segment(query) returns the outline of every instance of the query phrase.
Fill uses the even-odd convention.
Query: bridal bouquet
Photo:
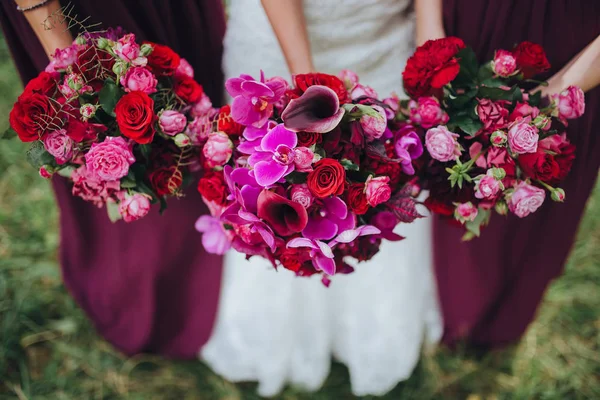
[[[79,36],[70,47],[55,52],[48,67],[27,85],[10,113],[10,124],[22,142],[32,142],[27,154],[29,161],[47,178],[56,173],[69,178],[73,185],[72,193],[100,207],[106,204],[112,220],[121,219],[127,222],[137,220],[148,213],[151,203],[161,202],[161,211],[166,205],[166,196],[180,196],[182,186],[199,156],[195,146],[195,130],[189,120],[211,108],[210,100],[204,95],[202,87],[193,79],[194,72],[188,63],[168,47],[153,43],[138,44],[133,34],[123,34],[117,29],[99,33],[86,33]]]
[[[421,184],[431,191],[426,202],[431,211],[455,219],[466,227],[465,241],[479,235],[481,226],[488,223],[492,210],[504,215],[510,212],[520,217],[525,217],[539,208],[549,193],[552,200],[562,202],[565,198],[565,192],[557,186],[568,174],[575,156],[575,149],[564,133],[569,119],[580,117],[584,111],[584,96],[582,90],[573,86],[549,99],[541,99],[540,92],[532,93],[526,89],[542,83],[531,79],[537,74],[548,70],[550,66],[542,47],[530,42],[522,42],[511,50],[496,50],[494,59],[481,65],[476,60],[475,53],[458,38],[450,37],[428,42],[418,48],[409,60],[403,74],[405,90],[411,99],[402,103],[400,116],[425,136],[427,167],[422,169]]]
[[[368,260],[377,253],[382,240],[401,240],[393,231],[398,223],[408,223],[419,217],[413,197],[418,194],[418,186],[412,184],[419,157],[423,152],[422,141],[415,132],[397,123],[395,117],[399,104],[398,99],[392,98],[380,101],[373,89],[360,84],[356,75],[345,70],[340,77],[319,73],[295,75],[293,88],[282,78],[265,79],[263,74],[258,80],[246,75],[226,81],[226,89],[233,99],[232,105],[207,113],[201,161],[206,172],[198,188],[212,215],[201,216],[195,227],[203,234],[203,243],[207,251],[223,255],[230,247],[249,256],[261,256],[303,277],[322,273],[324,284],[333,274],[353,272],[353,268],[344,261],[347,255],[358,261]]]

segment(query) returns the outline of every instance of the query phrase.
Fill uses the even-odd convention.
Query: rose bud
[[[389,185],[390,178],[387,176],[382,176],[374,178],[370,175],[365,184],[366,186],[365,192],[368,204],[373,207],[386,202],[390,199],[391,195],[391,189]]]
[[[146,44],[142,44],[140,48],[140,52],[139,55],[143,57],[146,57],[152,53],[153,49],[154,48],[150,45],[145,43]]]
[[[491,174],[495,179],[502,180],[506,177],[506,171],[502,168],[497,168],[495,167],[490,170],[488,170],[488,174]]]
[[[312,171],[312,164],[315,158],[313,151],[306,147],[297,147],[295,150],[294,160],[295,170],[299,172],[308,172]]]
[[[371,107],[380,115],[373,115],[367,114],[363,115],[360,119],[360,123],[363,129],[365,138],[367,142],[371,142],[382,137],[387,127],[387,119],[386,114],[382,107],[375,105]]]
[[[186,116],[179,112],[174,110],[166,110],[159,114],[159,125],[161,129],[166,135],[173,136],[179,133],[183,132],[187,124],[187,120]]]
[[[138,220],[148,214],[151,205],[149,197],[140,193],[136,193],[132,195],[127,195],[119,204],[119,212],[123,218],[124,222],[132,222]]]
[[[564,202],[565,198],[566,195],[564,190],[561,188],[554,188],[551,192],[551,199],[556,202]]]
[[[51,178],[52,174],[52,166],[48,165],[43,165],[39,170],[39,175],[43,178],[47,179]]]
[[[82,117],[83,120],[85,121],[91,118],[95,115],[97,108],[97,106],[88,103],[83,105],[80,108],[80,113]]]
[[[455,218],[462,223],[474,221],[478,214],[478,209],[470,202],[465,202],[467,203],[462,203],[457,206],[455,210]]]
[[[502,77],[508,77],[514,74],[517,70],[516,59],[512,52],[504,50],[496,50],[494,59],[492,62],[492,69],[494,73]]]
[[[99,49],[103,49],[103,50],[108,48],[112,45],[110,40],[106,39],[107,38],[100,37],[97,41],[97,46]],[[80,44],[84,44],[86,43],[82,43]]]
[[[493,171],[491,168],[487,173],[487,174],[477,181],[475,189],[476,190],[475,197],[479,199],[492,199],[504,188],[501,182],[493,176]]]
[[[223,166],[228,162],[232,155],[233,151],[233,145],[228,135],[222,132],[215,132],[210,134],[206,143],[203,148],[203,155],[205,156],[208,166],[211,167]]]
[[[115,74],[120,77],[124,75],[127,70],[127,64],[121,60],[117,60],[113,66],[112,69]]]
[[[306,184],[296,184],[298,185],[293,185],[290,192],[290,196],[291,200],[302,205],[302,206],[307,209],[314,203],[314,198]]]
[[[495,211],[500,215],[507,215],[508,211],[508,207],[505,201],[501,200],[499,200],[495,205]]]
[[[574,119],[582,116],[585,110],[585,99],[583,91],[579,87],[571,86],[565,90],[558,94],[552,95],[553,104],[556,108],[554,115],[566,119]]]
[[[180,133],[181,134],[177,134],[174,138],[174,141],[177,146],[181,148],[181,147],[185,147],[190,145],[191,144],[191,140],[186,134]]]
[[[448,122],[449,116],[442,109],[439,100],[434,97],[420,97],[418,101],[410,100],[409,105],[410,115],[411,121],[421,126],[426,129]]]
[[[507,136],[505,132],[500,130],[496,130],[498,131],[494,131],[490,137],[490,140],[493,146],[498,147],[503,147],[506,145],[507,141]]]

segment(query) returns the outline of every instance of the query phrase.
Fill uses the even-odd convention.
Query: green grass
[[[218,377],[199,362],[173,362],[150,356],[127,358],[115,351],[95,333],[86,317],[69,296],[61,282],[57,258],[57,212],[50,187],[24,160],[24,146],[16,140],[0,140],[0,399],[256,399],[255,384],[231,384]],[[463,351],[451,352],[445,349],[424,356],[411,379],[401,384],[385,398],[393,399],[600,399],[600,186],[597,185],[581,227],[579,237],[564,275],[553,283],[545,298],[537,318],[521,342],[512,348],[480,357]],[[0,39],[0,130],[6,129],[8,113],[21,88],[10,60],[4,42]],[[307,394],[289,387],[279,398],[286,399],[352,399],[346,369],[336,363],[323,389],[319,393]]]

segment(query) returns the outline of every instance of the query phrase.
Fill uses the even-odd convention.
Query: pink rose
[[[136,39],[134,34],[128,34],[118,39],[113,49],[115,53],[119,58],[128,63],[131,63],[136,66],[145,66],[147,63],[147,58],[140,55],[140,46],[136,43]]]
[[[468,221],[474,221],[478,214],[478,209],[470,202],[465,202],[467,203],[462,203],[457,206],[455,210],[455,218],[464,223]]]
[[[494,177],[492,169],[490,169],[485,176],[480,179],[476,184],[475,191],[476,189],[475,197],[479,199],[491,199],[495,198],[498,193],[503,187],[500,181]]]
[[[509,210],[519,217],[523,218],[534,212],[543,204],[546,195],[544,190],[521,181],[516,187],[509,200],[508,203]]]
[[[398,97],[394,92],[391,97],[383,99],[383,103],[389,107],[385,109],[386,115],[388,120],[390,120],[394,119],[397,113],[400,109],[400,101]]]
[[[343,69],[338,76],[344,83],[345,86],[347,90],[351,91],[358,83],[359,82],[359,78],[357,74],[350,70],[347,69]]]
[[[306,147],[299,147],[294,150],[294,162],[296,171],[301,172],[308,172],[312,171],[312,165],[314,158],[314,154],[312,150]]]
[[[562,153],[565,146],[571,144],[567,138],[566,133],[561,134],[557,134],[551,135],[539,141],[539,148],[548,151],[555,153],[560,154]]]
[[[434,97],[420,97],[417,101],[411,100],[408,105],[410,112],[410,120],[426,129],[448,122],[449,117],[442,109],[438,100]]]
[[[374,110],[378,112],[379,116],[369,115],[363,115],[360,119],[360,123],[363,129],[365,138],[368,143],[380,138],[386,130],[387,126],[387,118],[385,112],[382,107],[375,105],[371,106]]]
[[[391,196],[391,189],[389,185],[390,178],[387,176],[382,176],[374,178],[370,176],[365,183],[366,187],[365,192],[368,204],[373,207],[388,201]]]
[[[441,125],[435,128],[432,128],[427,131],[425,141],[426,147],[432,158],[442,162],[450,161],[455,159],[461,154],[459,146],[457,142],[458,134],[451,132],[445,126]]]
[[[558,94],[553,95],[552,98],[553,102],[557,108],[558,116],[565,119],[574,119],[582,116],[585,110],[585,99],[583,91],[579,87],[573,86],[569,86],[567,89]]]
[[[222,132],[214,132],[209,135],[206,143],[203,148],[203,154],[209,167],[223,166],[228,162],[232,155],[233,149],[233,144],[229,138],[228,135]]]
[[[480,99],[477,104],[476,111],[480,120],[483,124],[483,129],[486,131],[492,131],[506,127],[508,123],[508,110],[504,107],[505,101],[492,101],[488,99]]]
[[[378,98],[378,95],[376,91],[372,88],[368,86],[357,84],[352,90],[350,94],[353,101],[361,97],[365,97]]]
[[[212,110],[212,103],[209,97],[204,93],[203,93],[199,101],[193,104],[189,114],[193,117],[204,115]]]
[[[128,144],[122,137],[107,137],[104,142],[98,143],[93,143],[89,151],[85,156],[85,159],[89,174],[95,176],[99,179],[105,181],[112,181],[117,180],[127,175],[129,171],[129,167],[136,161]]]
[[[156,92],[157,80],[153,74],[147,69],[143,67],[133,67],[128,69],[125,75],[121,77],[120,82],[126,92],[139,91],[149,94]]]
[[[59,91],[68,99],[76,96],[80,94],[92,91],[92,87],[86,84],[82,76],[78,74],[74,73],[66,74],[62,85],[59,85]]]
[[[290,193],[290,199],[295,202],[301,204],[304,208],[308,209],[312,205],[314,201],[314,197],[311,193],[309,189],[307,184],[297,184],[292,186]]]
[[[481,143],[479,142],[473,142],[471,146],[469,148],[469,155],[471,159],[475,159],[476,156],[478,158],[475,162],[476,165],[481,168],[487,168],[487,164],[484,152],[482,152],[483,147]]]
[[[109,198],[115,197],[120,188],[120,182],[116,180],[114,181],[104,181],[99,179],[95,174],[91,174],[85,165],[72,172],[71,179],[73,182],[72,194],[81,198],[86,201],[92,202],[96,207],[101,208]]]
[[[494,73],[502,77],[508,77],[512,75],[516,72],[517,67],[516,63],[516,59],[512,52],[504,50],[496,50],[494,59],[492,62],[492,68]]]
[[[180,63],[178,67],[175,72],[176,77],[177,76],[186,76],[190,78],[194,78],[194,72],[193,68],[188,61],[181,57],[180,62]]]
[[[66,70],[70,66],[74,64],[77,60],[78,49],[79,47],[76,43],[64,49],[56,49],[54,53],[51,56],[51,60],[47,67],[46,67],[45,71],[50,73],[55,72],[62,70]]]
[[[187,124],[187,120],[186,116],[179,112],[174,110],[165,110],[160,114],[159,119],[159,125],[161,129],[166,135],[173,136],[179,133],[183,132]]]
[[[511,151],[516,154],[535,153],[537,150],[538,141],[539,139],[538,128],[530,124],[530,117],[528,117],[517,121],[509,127],[508,136],[508,143]]]
[[[147,215],[150,209],[151,204],[148,196],[138,193],[131,195],[126,195],[124,199],[123,198],[119,204],[119,212],[125,222],[129,223],[137,220]]]
[[[73,140],[67,135],[67,131],[65,129],[61,129],[49,133],[44,139],[43,143],[46,150],[55,158],[57,163],[60,165],[70,161],[73,156]]]
[[[212,117],[212,113],[207,113],[202,115],[196,116],[188,125],[185,132],[191,140],[194,145],[199,145],[205,142],[209,135],[212,129],[213,124]]]
[[[534,119],[538,116],[540,112],[538,108],[532,106],[527,103],[518,103],[514,109],[511,113],[509,117],[509,122],[513,122],[520,118],[530,117]]]

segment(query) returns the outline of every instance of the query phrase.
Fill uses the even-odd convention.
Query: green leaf
[[[113,117],[115,117],[114,109],[118,101],[123,93],[116,83],[111,79],[107,79],[104,84],[98,95],[99,102],[103,110],[108,114]]]
[[[10,127],[9,127],[0,135],[0,139],[6,140],[11,139],[18,136],[15,130]]]
[[[493,77],[494,73],[492,69],[491,62],[482,65],[479,69],[478,74],[478,78],[479,82],[482,82]]]
[[[478,91],[476,87],[472,87],[468,89],[463,93],[447,101],[451,107],[459,110],[464,111],[465,105],[469,103],[476,96]]]
[[[127,188],[125,189],[134,188],[138,185],[137,184],[134,180],[129,180],[127,177],[122,179],[120,184],[121,188]]]
[[[167,208],[167,201],[164,195],[159,198],[160,205],[159,214],[162,215],[165,211]]]
[[[305,183],[307,178],[307,174],[295,171],[286,176],[286,181],[293,184],[300,184]]]
[[[467,47],[458,52],[456,56],[459,60],[460,69],[459,73],[456,78],[452,82],[452,87],[459,87],[472,86],[475,82],[477,78],[478,72],[478,62],[476,56],[474,52],[471,48]]]
[[[138,146],[143,156],[148,160],[150,160],[151,156],[152,148],[151,144],[140,144]]]
[[[464,115],[457,117],[451,121],[454,124],[464,132],[471,136],[475,135],[482,127],[484,125],[478,120],[474,119],[469,116]]]
[[[119,208],[117,203],[112,201],[108,201],[106,204],[107,212],[109,218],[111,222],[112,222],[114,223],[123,218],[119,212]]]
[[[505,100],[513,102],[522,100],[522,94],[518,86],[514,86],[509,90],[505,90],[500,88],[490,87],[480,87],[478,93],[478,97],[488,98],[491,100]]]
[[[466,229],[474,235],[474,236],[479,237],[481,232],[481,227],[488,224],[491,213],[489,210],[485,210],[479,207],[477,217],[472,221],[467,221],[465,224]]]
[[[31,147],[27,150],[26,154],[26,158],[29,163],[34,167],[38,169],[44,165],[49,164],[53,164],[55,161],[54,157],[47,152],[44,147],[43,143],[41,141],[37,141],[32,143]]]
[[[505,83],[502,79],[491,77],[493,78],[488,78],[484,80],[481,81],[481,85],[488,87],[492,87],[497,88],[506,84]]]
[[[533,106],[539,106],[539,105],[541,101],[541,91],[538,91],[532,94],[529,94],[529,103]]]
[[[340,159],[340,163],[346,170],[353,171],[359,171],[360,168],[359,165],[355,164],[351,161],[347,159],[342,159],[341,161]]]

